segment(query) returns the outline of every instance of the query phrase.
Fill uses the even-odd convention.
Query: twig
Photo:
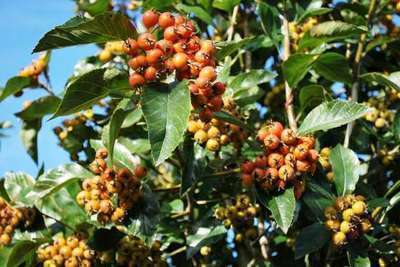
[[[265,234],[265,229],[264,218],[259,218],[258,227],[258,233],[260,237],[259,242],[261,253],[262,256],[264,260],[268,260],[269,256],[268,255],[269,248],[268,247],[268,240]]]
[[[292,130],[297,130],[297,126],[296,117],[294,112],[293,101],[293,92],[287,81],[285,79],[285,96],[286,100],[285,107],[288,118],[289,125]],[[284,38],[284,48],[282,58],[283,61],[286,61],[289,57],[291,52],[290,51],[290,42],[289,23],[287,19],[287,16],[286,11],[285,13],[282,17],[282,19],[283,27],[282,27]]]
[[[156,192],[174,191],[179,190],[181,187],[181,185],[176,185],[174,186],[162,188],[154,188],[153,191]]]
[[[212,174],[202,176],[199,178],[219,178],[229,176],[240,173],[240,168],[236,168],[234,169],[233,169],[226,171],[217,172]]]
[[[38,86],[43,89],[47,92],[52,96],[55,96],[54,92],[46,85],[42,83],[39,82]]]
[[[351,100],[357,103],[358,99],[359,78],[360,68],[361,64],[360,64],[362,57],[366,39],[367,34],[362,32],[359,39],[353,66],[353,84],[351,90]],[[354,128],[354,121],[347,125],[344,142],[344,147],[348,147],[353,128]],[[376,4],[376,0],[371,0],[369,6],[369,10],[368,12],[366,25],[369,29],[369,27]]]
[[[166,257],[171,257],[175,255],[179,254],[186,251],[188,249],[186,248],[188,247],[184,246],[182,247],[181,247],[167,254]]]
[[[234,31],[234,27],[236,24],[237,15],[239,10],[239,5],[236,5],[233,10],[232,15],[230,19],[230,25],[227,31],[227,41],[232,41]]]

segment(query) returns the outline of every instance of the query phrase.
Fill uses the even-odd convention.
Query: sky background
[[[0,47],[0,86],[4,86],[9,78],[17,75],[20,70],[39,55],[30,54],[38,40],[48,31],[57,25],[62,24],[74,15],[74,2],[69,0],[14,0],[10,1],[0,0],[0,35],[2,39]],[[35,177],[39,169],[25,151],[19,137],[21,123],[13,114],[21,110],[24,101],[35,99],[46,94],[41,90],[25,90],[23,96],[19,98],[11,97],[0,103],[0,121],[6,120],[11,122],[13,127],[2,132],[9,136],[0,140],[0,178],[8,171],[24,171]],[[68,78],[72,73],[75,62],[84,57],[96,53],[97,49],[93,46],[78,46],[80,47],[67,48],[53,51],[50,66],[50,74],[53,90],[57,93],[61,92]],[[58,139],[52,131],[53,128],[61,123],[62,119],[55,119],[47,122],[48,116],[43,121],[41,130],[39,134],[39,166],[44,161],[46,170],[70,161],[68,154],[57,145]]]

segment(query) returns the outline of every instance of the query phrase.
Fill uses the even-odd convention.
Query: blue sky
[[[10,1],[0,1],[0,35],[2,39],[0,46],[0,86],[4,86],[9,78],[18,74],[20,70],[38,56],[31,54],[32,49],[43,34],[55,26],[63,23],[74,15],[74,2],[70,0],[14,0]],[[19,138],[21,124],[13,114],[20,110],[25,99],[35,99],[45,94],[38,90],[27,90],[22,97],[18,98],[11,97],[0,104],[0,121],[8,120],[12,122],[13,128],[6,130],[7,138],[0,139],[0,178],[6,171],[23,171],[35,176],[38,168],[26,153]],[[56,50],[52,53],[52,59],[50,65],[50,75],[53,88],[56,93],[61,92],[67,79],[71,75],[75,63],[81,58],[96,53],[97,49],[93,46],[81,46],[71,48]],[[45,168],[49,169],[70,161],[68,154],[57,145],[57,139],[51,129],[62,122],[60,118],[48,122],[46,117],[39,135],[39,163],[45,162]]]

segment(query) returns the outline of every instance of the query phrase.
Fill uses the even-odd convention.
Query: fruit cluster
[[[234,124],[228,123],[214,118],[209,122],[204,122],[199,119],[193,119],[193,118],[189,120],[188,127],[188,132],[193,134],[195,141],[201,145],[205,145],[206,149],[213,151],[219,151],[222,146],[232,143],[239,145],[245,140],[246,134],[242,131],[240,127]]]
[[[124,41],[110,41],[105,44],[104,49],[100,52],[99,56],[99,60],[103,62],[107,62],[111,60],[115,55],[120,55],[124,53],[125,52],[124,47]]]
[[[268,106],[273,106],[282,104],[284,93],[283,94],[284,88],[285,88],[283,83],[280,83],[272,88],[272,90],[267,93],[264,100],[264,104]],[[282,99],[282,100],[278,101],[276,101],[277,98]]]
[[[96,153],[96,158],[90,166],[92,171],[96,176],[83,181],[82,186],[83,190],[79,192],[76,198],[79,205],[83,206],[88,214],[97,214],[97,218],[100,222],[105,223],[111,221],[115,223],[121,223],[124,219],[128,211],[142,200],[143,194],[140,188],[141,184],[141,180],[146,174],[146,169],[141,166],[137,166],[132,174],[130,170],[125,168],[117,170],[116,168],[112,169],[107,167],[106,159],[108,154],[106,149],[99,149]],[[112,202],[117,196],[117,204]]]
[[[371,112],[370,112],[365,115],[365,119],[370,122],[374,124],[374,126],[378,129],[386,128],[393,123],[394,117],[396,112],[388,108],[388,103],[384,99],[380,98],[370,98],[367,103],[367,105],[371,108]]]
[[[347,195],[342,197],[338,197],[335,202],[335,205],[327,207],[324,212],[325,217],[326,219],[325,224],[328,229],[333,232],[332,241],[335,246],[342,246],[351,241],[358,239],[362,234],[370,231],[372,227],[364,196],[358,195]]]
[[[116,256],[116,261],[118,265],[123,266],[141,267],[144,266],[154,266],[158,267],[167,266],[165,261],[161,256],[161,250],[160,252],[161,245],[159,241],[154,242],[151,247],[148,247],[143,240],[137,237],[133,236],[126,236],[120,240]]]
[[[232,227],[236,232],[235,239],[238,243],[245,239],[249,240],[253,240],[258,237],[257,231],[254,225],[254,220],[260,212],[260,208],[258,204],[252,204],[250,199],[247,195],[241,194],[237,195],[233,202],[229,205],[225,207],[220,207],[215,210],[215,217],[220,220],[223,220],[224,226],[228,229]]]
[[[41,54],[37,60],[33,61],[30,65],[26,67],[22,70],[20,71],[19,76],[23,77],[27,77],[32,79],[37,80],[38,76],[45,70],[48,64],[48,59],[47,54],[43,53],[45,54]]]
[[[319,156],[319,162],[324,170],[326,171],[326,180],[330,183],[332,183],[334,180],[334,174],[332,170],[332,167],[329,160],[330,153],[330,149],[329,147],[325,147],[321,149]]]
[[[134,88],[145,85],[145,83],[163,79],[174,72],[177,80],[188,79],[194,79],[189,86],[191,93],[193,106],[196,108],[203,108],[200,118],[208,121],[211,119],[212,111],[219,111],[223,104],[221,95],[225,92],[225,84],[215,81],[217,77],[216,69],[215,56],[216,47],[211,40],[202,40],[196,33],[196,28],[194,22],[181,15],[175,16],[169,12],[165,12],[160,14],[150,9],[143,14],[143,24],[150,31],[140,34],[137,40],[129,39],[125,42],[124,48],[126,53],[132,57],[128,63],[132,71],[129,79],[130,85]],[[161,29],[163,38],[158,40],[153,33],[156,27]]]
[[[318,152],[314,150],[315,140],[312,136],[297,136],[293,130],[289,129],[284,129],[281,123],[277,122],[271,122],[259,130],[257,137],[260,142],[263,142],[265,149],[265,154],[256,158],[255,161],[246,161],[241,166],[242,173],[241,178],[244,186],[251,186],[254,180],[259,189],[269,192],[274,192],[285,189],[288,184],[295,185],[295,189],[302,189],[295,195],[301,196],[303,185],[301,179],[302,174],[315,172],[316,166],[316,162],[318,158]]]
[[[296,22],[290,22],[289,25],[289,31],[290,37],[292,40],[292,45],[294,50],[297,50],[298,44],[298,42],[304,35],[307,32],[319,22],[316,18],[311,17],[301,24],[297,24]]]
[[[63,235],[57,235],[54,240],[53,244],[45,244],[38,248],[37,253],[38,261],[43,263],[43,267],[56,267],[60,266],[70,267],[74,267],[78,266],[83,267],[87,267],[94,266],[94,262],[96,254],[95,251],[90,249],[87,244],[86,239],[79,235],[73,235],[65,239]]]
[[[399,256],[400,258],[400,227],[396,225],[391,225],[389,228],[389,232],[392,234],[395,239],[394,247],[395,245],[395,251],[394,251],[398,258]]]
[[[10,244],[12,240],[12,236],[16,228],[21,221],[23,217],[23,215],[19,210],[12,207],[2,198],[0,196],[0,247],[5,245],[9,245]]]

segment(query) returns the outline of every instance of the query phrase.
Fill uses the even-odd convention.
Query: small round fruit
[[[329,172],[326,174],[326,178],[329,183],[333,183],[334,179],[334,174],[331,170],[331,172]]]
[[[333,243],[335,246],[339,246],[343,245],[346,241],[346,235],[344,233],[340,232],[336,232],[336,234],[335,232],[332,238]]]
[[[279,169],[285,162],[284,158],[281,154],[277,153],[271,153],[268,157],[268,166],[272,168],[276,168]]]
[[[330,153],[330,149],[329,147],[325,147],[321,149],[320,154],[321,157],[329,157]]]
[[[161,28],[165,29],[169,27],[174,25],[175,23],[175,19],[173,15],[169,12],[165,12],[161,14],[158,19],[158,23]]]
[[[218,151],[220,147],[219,141],[214,138],[210,139],[209,139],[206,144],[206,148],[211,151]]]
[[[134,175],[139,178],[142,178],[146,176],[147,172],[146,168],[142,166],[137,166],[134,170]]]
[[[340,228],[340,222],[337,220],[330,219],[325,222],[325,226],[330,230],[334,231],[338,231]]]
[[[371,222],[367,219],[363,219],[361,222],[361,227],[363,232],[365,233],[370,231],[372,227]]]
[[[152,66],[150,66],[146,68],[143,75],[146,81],[153,81],[157,79],[157,76],[158,72],[156,68]]]
[[[101,51],[99,55],[99,60],[103,62],[107,62],[111,60],[112,58],[112,53],[108,50],[105,49]]]
[[[169,41],[174,42],[177,40],[178,36],[176,32],[176,30],[174,26],[171,26],[167,27],[164,31],[163,35],[164,39]]]
[[[228,135],[224,134],[222,136],[221,134],[220,141],[221,145],[227,145],[230,141],[230,139]]]
[[[309,150],[308,146],[303,144],[299,144],[301,145],[296,146],[293,152],[293,154],[297,160],[305,160],[307,158]]]
[[[152,10],[147,10],[143,15],[143,19],[142,17],[143,24],[146,28],[150,28],[154,26],[158,23],[159,18],[157,13],[156,12]]]
[[[201,144],[207,141],[207,134],[204,130],[200,130],[196,132],[194,136],[194,140],[199,143]]]
[[[161,49],[155,48],[154,49],[148,50],[146,53],[146,59],[147,63],[151,65],[156,64],[161,61],[164,54],[164,53]]]
[[[201,78],[203,78],[211,82],[215,80],[217,76],[216,72],[214,67],[208,66],[206,66],[200,71],[199,76]]]
[[[216,48],[214,44],[211,40],[205,40],[201,42],[201,51],[202,51],[210,55],[214,54],[216,50]]]
[[[244,172],[241,176],[241,179],[243,186],[248,187],[250,187],[253,183],[253,179],[252,175],[245,173]]]
[[[297,160],[296,163],[296,171],[303,173],[309,172],[311,168],[311,164],[307,161],[301,160]]]
[[[377,118],[379,119],[376,119],[375,123],[375,127],[378,128],[383,128],[387,123],[387,121],[386,120],[382,118]]]
[[[269,134],[265,137],[264,142],[264,144],[267,149],[269,150],[273,150],[277,148],[279,146],[280,142],[279,138],[275,135],[273,134]]]
[[[288,145],[293,145],[297,142],[297,138],[293,130],[289,129],[284,129],[281,134],[281,138],[282,142]]]
[[[210,138],[217,138],[220,134],[220,132],[218,128],[214,126],[211,126],[209,130],[207,132],[207,137]]]
[[[226,84],[221,82],[215,82],[213,85],[213,89],[215,94],[217,95],[221,95],[224,94],[224,93],[226,89]]]
[[[345,234],[347,234],[351,229],[351,225],[350,223],[346,221],[342,221],[342,223],[340,225],[340,231]]]
[[[182,69],[186,67],[187,65],[188,58],[186,54],[184,53],[176,53],[173,58],[173,63],[176,69]]]
[[[283,130],[284,129],[282,124],[279,122],[275,122],[277,121],[273,122],[272,122],[267,125],[267,130],[270,134],[274,134],[275,135],[279,138],[280,138]]]
[[[200,254],[203,256],[207,256],[209,255],[211,251],[211,247],[207,246],[204,246],[200,248]]]
[[[130,75],[129,80],[130,85],[134,88],[139,87],[137,86],[141,86],[145,84],[145,80],[143,76],[137,73],[132,73],[134,74]]]
[[[147,65],[147,61],[146,56],[142,55],[139,55],[133,58],[128,61],[128,65],[134,70],[136,70],[142,67],[148,66]]]
[[[188,123],[188,131],[192,133],[194,133],[201,129],[202,127],[201,123],[199,123],[196,121],[190,120]]]
[[[153,34],[149,33],[144,33],[140,35],[137,40],[137,43],[139,47],[145,50],[149,50],[153,48],[156,42],[156,40]]]
[[[352,209],[355,215],[361,215],[365,212],[366,208],[366,206],[365,202],[361,201],[357,201],[352,205]]]
[[[291,166],[287,165],[283,165],[283,166],[279,168],[279,178],[283,180],[284,181],[291,181],[295,176],[295,172],[293,168]]]
[[[256,167],[254,163],[250,161],[245,161],[247,162],[242,163],[241,167],[241,171],[248,174],[252,173],[255,168]]]
[[[204,109],[200,111],[199,116],[200,120],[204,122],[208,122],[211,121],[213,114],[213,112],[208,108],[204,108]]]
[[[354,213],[352,209],[347,209],[343,211],[342,216],[344,221],[350,222],[352,218],[354,215]]]

